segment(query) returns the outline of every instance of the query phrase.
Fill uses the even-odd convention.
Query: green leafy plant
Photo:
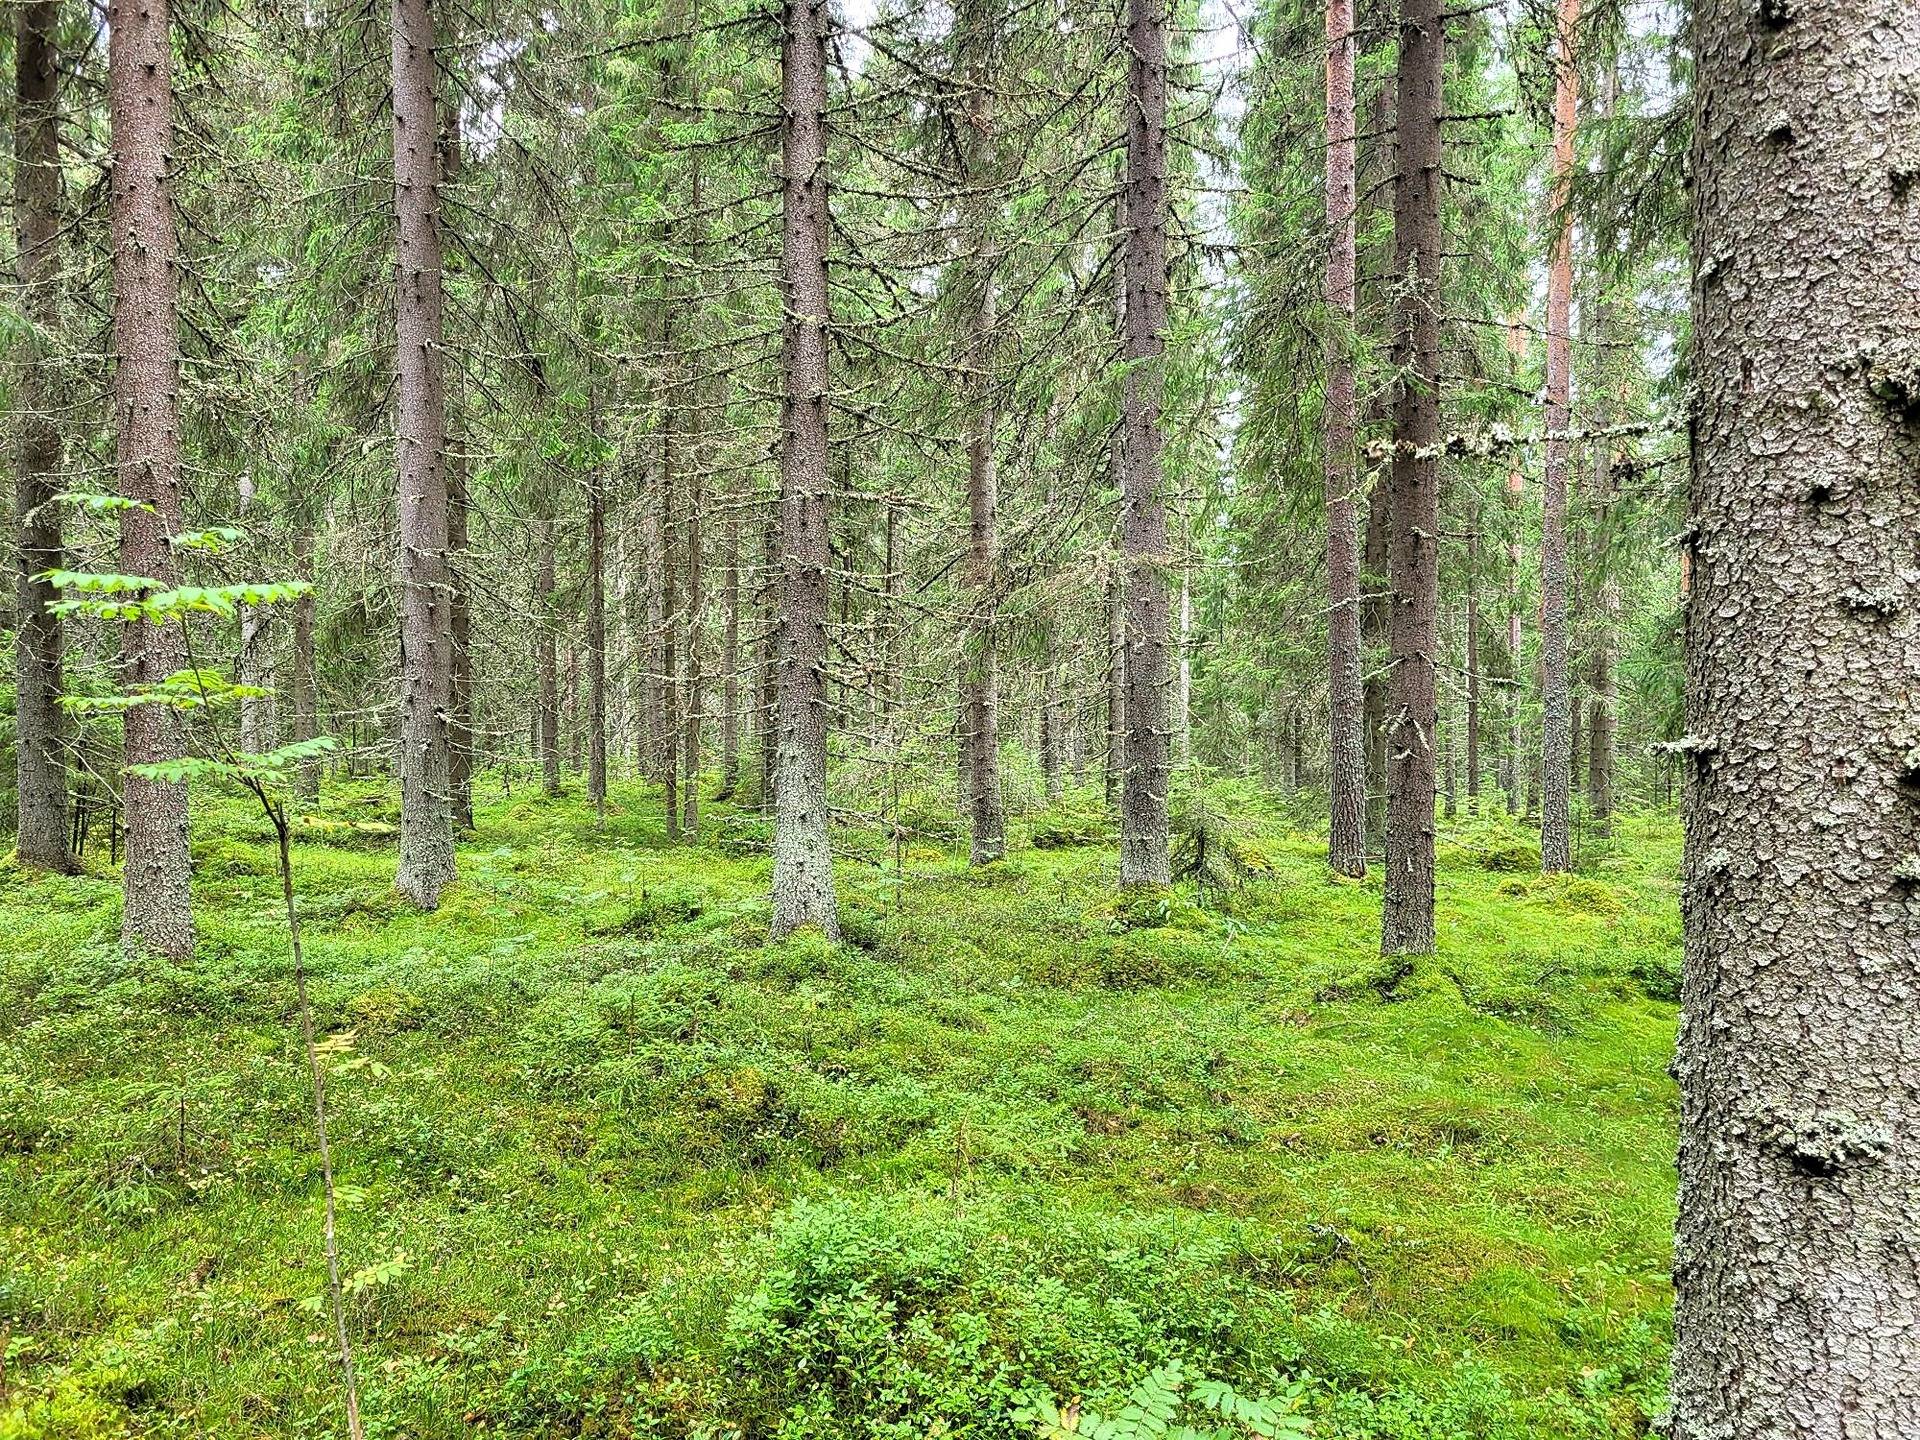
[[[1193,1377],[1176,1361],[1155,1368],[1132,1388],[1120,1409],[1110,1416],[1083,1407],[1078,1398],[1062,1406],[1046,1398],[1016,1414],[1040,1440],[1195,1440],[1270,1440],[1313,1434],[1311,1422],[1301,1411],[1307,1391],[1307,1381],[1293,1381],[1279,1396],[1255,1397],[1244,1395],[1225,1382]]]
[[[54,570],[40,576],[65,596],[51,607],[61,615],[83,615],[102,620],[179,626],[189,666],[154,683],[116,693],[64,696],[62,704],[75,713],[123,713],[144,706],[160,706],[182,717],[182,755],[128,767],[127,773],[141,779],[180,784],[211,780],[235,783],[253,797],[274,831],[283,910],[295,981],[302,1039],[310,1075],[313,1125],[323,1185],[327,1298],[331,1303],[350,1436],[357,1440],[363,1435],[350,1341],[345,1323],[344,1294],[363,1271],[343,1283],[337,1237],[337,1203],[328,1138],[326,1069],[340,1047],[316,1040],[293,881],[290,810],[298,768],[333,750],[332,736],[312,737],[259,753],[236,748],[220,720],[241,701],[265,696],[264,689],[236,683],[194,659],[193,616],[234,617],[241,607],[298,600],[312,588],[303,582],[255,582],[216,587],[166,587],[147,577]],[[239,531],[220,527],[171,537],[173,548],[217,553],[239,539]],[[125,508],[112,497],[68,497],[99,509]]]

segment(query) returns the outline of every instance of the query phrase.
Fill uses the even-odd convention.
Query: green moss
[[[618,786],[602,826],[583,803],[519,798],[483,807],[442,910],[425,916],[393,902],[390,840],[302,838],[295,863],[319,1018],[371,1061],[332,1082],[348,1265],[408,1252],[407,1270],[355,1303],[367,1408],[383,1432],[417,1436],[740,1433],[863,1438],[962,1432],[1013,1440],[1012,1412],[1040,1392],[1109,1407],[1154,1366],[1172,1362],[1268,1393],[1270,1377],[1313,1373],[1307,1408],[1329,1440],[1632,1436],[1663,1385],[1672,1193],[1676,826],[1628,816],[1593,875],[1543,882],[1484,864],[1514,828],[1496,820],[1442,831],[1437,956],[1406,971],[1378,957],[1378,887],[1329,881],[1318,842],[1241,797],[1234,816],[1273,874],[1202,907],[1188,889],[1116,896],[1104,843],[1029,849],[980,875],[923,840],[895,877],[890,836],[863,834],[890,867],[842,866],[842,943],[807,930],[769,946],[762,818],[710,806],[710,845],[665,843],[656,791]],[[202,951],[177,967],[120,960],[114,880],[0,873],[12,932],[0,968],[0,1324],[13,1332],[0,1437],[321,1433],[340,1427],[333,1374],[301,1302],[320,1291],[316,1183],[285,951],[256,822],[240,804],[195,796]],[[326,815],[383,824],[391,796],[362,786],[328,796]]]

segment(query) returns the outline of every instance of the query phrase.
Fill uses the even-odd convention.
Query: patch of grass
[[[1245,796],[1234,807],[1264,873],[1236,890],[1116,895],[1114,852],[1102,842],[1024,848],[979,876],[939,848],[952,838],[928,797],[902,874],[850,859],[842,870],[843,941],[804,933],[770,946],[761,817],[708,806],[708,844],[666,844],[655,791],[618,786],[602,825],[576,800],[492,799],[460,851],[461,877],[437,915],[416,915],[393,896],[391,843],[389,793],[364,785],[330,792],[324,813],[350,830],[302,835],[297,862],[318,1016],[369,1062],[334,1078],[343,1247],[352,1268],[405,1257],[352,1300],[366,1405],[381,1433],[431,1440],[476,1434],[849,1437],[1022,1436],[1021,1408],[1076,1395],[1109,1412],[1161,1365],[1270,1395],[1309,1375],[1300,1403],[1331,1440],[1602,1440],[1639,1434],[1664,1385],[1672,1192],[1676,826],[1628,816],[1593,874],[1545,882],[1485,862],[1527,839],[1502,818],[1443,831],[1437,956],[1405,967],[1378,958],[1378,886],[1330,880],[1317,842]],[[11,1334],[0,1438],[341,1433],[333,1376],[307,1301],[321,1291],[317,1167],[304,1136],[305,1085],[264,837],[238,804],[195,796],[201,950],[178,966],[120,959],[114,877],[0,874],[11,944],[0,950],[0,1327]],[[848,854],[892,855],[889,836],[849,835]]]

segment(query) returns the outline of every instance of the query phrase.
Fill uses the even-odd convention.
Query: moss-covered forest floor
[[[1641,1433],[1664,1385],[1675,1097],[1667,1075],[1678,963],[1677,828],[1669,818],[1633,818],[1569,880],[1530,875],[1522,831],[1488,820],[1443,829],[1438,956],[1402,976],[1377,958],[1379,887],[1329,881],[1318,842],[1274,814],[1253,823],[1245,855],[1271,874],[1231,894],[1116,907],[1110,845],[1031,848],[1023,821],[1010,859],[971,875],[955,851],[917,839],[899,876],[879,835],[847,832],[843,945],[808,935],[768,946],[763,821],[713,806],[700,845],[666,845],[655,791],[619,786],[602,830],[578,800],[489,799],[440,913],[410,914],[393,897],[387,794],[338,786],[295,857],[320,1023],[334,1039],[333,1134],[369,1435],[1003,1436],[1033,1433],[1014,1413],[1043,1393],[1108,1407],[1167,1359],[1259,1394],[1310,1374],[1299,1402],[1327,1437],[1616,1437]],[[320,1186],[269,836],[239,801],[195,799],[200,951],[186,966],[120,959],[115,877],[42,878],[0,868],[0,1436],[343,1434],[321,1312]]]

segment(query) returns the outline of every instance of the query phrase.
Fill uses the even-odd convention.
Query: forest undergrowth
[[[1114,853],[1093,797],[1015,823],[1009,859],[969,873],[957,833],[840,831],[843,944],[807,932],[770,946],[765,819],[713,805],[701,844],[666,844],[654,790],[617,785],[602,826],[584,803],[490,790],[441,910],[416,914],[394,896],[390,792],[337,783],[296,850],[309,965],[329,1062],[345,1270],[370,1436],[1011,1437],[1035,1434],[1034,1407],[1075,1398],[1109,1413],[1157,1369],[1285,1395],[1325,1438],[1439,1440],[1641,1435],[1665,1393],[1673,1193],[1678,828],[1668,816],[1624,817],[1572,876],[1541,877],[1531,835],[1502,816],[1442,828],[1438,956],[1403,965],[1378,958],[1379,883],[1329,880],[1319,839],[1247,790],[1220,797],[1240,823],[1213,886],[1116,902]],[[117,877],[0,875],[0,1437],[335,1435],[338,1387],[321,1310],[320,1190],[269,831],[240,800],[196,796],[194,891],[202,938],[190,964],[121,959]]]

